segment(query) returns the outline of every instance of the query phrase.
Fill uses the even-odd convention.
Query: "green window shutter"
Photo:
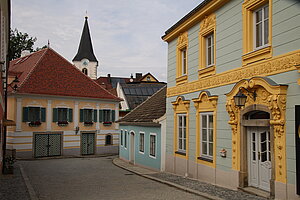
[[[27,107],[23,107],[23,120],[21,121],[26,122],[28,122],[28,118],[29,108]]]
[[[83,115],[83,111],[85,110],[81,109],[80,110],[80,122],[83,122],[84,121],[83,117],[84,119]]]
[[[46,108],[41,108],[41,122],[46,122]]]
[[[57,122],[58,120],[58,109],[57,108],[53,108],[53,122]]]
[[[95,109],[93,112],[94,112],[94,122],[98,122],[98,120],[97,117],[98,119],[97,115],[98,111],[97,113],[98,110]]]
[[[68,120],[69,122],[73,122],[73,109],[69,108],[71,109],[68,109]]]
[[[115,122],[115,110],[113,110],[111,111],[112,115],[112,122]]]
[[[103,122],[104,118],[103,120],[104,115],[103,117],[104,113],[103,110],[99,110],[99,122]]]

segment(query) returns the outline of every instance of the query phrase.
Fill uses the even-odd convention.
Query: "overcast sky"
[[[40,47],[46,45],[49,38],[51,48],[71,62],[77,52],[85,17],[87,11],[89,19],[89,26],[91,34],[94,52],[100,64],[98,71],[98,75],[105,76],[109,73],[113,76],[122,76],[129,77],[131,73],[140,72],[144,74],[150,72],[161,81],[166,81],[167,55],[167,44],[161,38],[165,31],[200,3],[203,0],[115,0],[111,1],[103,0],[14,0],[12,3],[12,28],[17,28],[19,31],[28,33],[31,36],[38,37],[34,47]]]

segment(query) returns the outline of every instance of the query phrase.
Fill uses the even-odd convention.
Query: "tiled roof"
[[[9,75],[15,75],[17,74],[20,81],[18,84],[18,88],[15,93],[27,94],[50,95],[69,96],[91,98],[103,99],[116,101],[120,101],[120,99],[103,88],[101,86],[84,74],[73,65],[49,47],[21,58],[14,60],[10,62]]]
[[[145,101],[117,122],[121,123],[119,124],[124,124],[145,125],[159,125],[156,123],[152,121],[158,119],[161,117],[165,114],[166,110],[166,86],[164,86],[152,96]]]
[[[135,83],[121,84],[124,94],[128,104],[130,111],[139,105],[151,96],[160,89],[166,85],[165,83],[158,82],[150,83],[146,83],[140,82],[142,83]]]
[[[77,54],[75,56],[72,61],[81,61],[82,59],[86,58],[90,61],[98,62],[94,54],[93,49],[90,33],[88,23],[87,17],[85,17],[85,22],[84,27],[82,33],[80,42]]]

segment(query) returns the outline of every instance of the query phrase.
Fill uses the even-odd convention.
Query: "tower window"
[[[82,71],[85,75],[88,75],[88,70],[85,68],[83,68]]]

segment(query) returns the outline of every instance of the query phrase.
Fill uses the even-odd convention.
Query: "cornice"
[[[167,97],[177,96],[180,95],[199,91],[207,89],[226,85],[230,84],[235,83],[243,79],[249,79],[256,76],[260,76],[263,77],[281,73],[299,69],[300,61],[300,50],[295,50],[297,51],[290,52],[286,54],[281,55],[268,60],[253,64],[241,67],[221,73],[207,77],[202,78],[198,80],[180,85],[168,88],[167,91]]]
[[[185,21],[172,31],[163,37],[163,40],[169,42],[176,38],[177,38],[180,33],[188,30],[188,29],[196,24],[202,20],[205,16],[209,15],[215,11],[229,1],[230,0],[214,0],[209,3]]]

